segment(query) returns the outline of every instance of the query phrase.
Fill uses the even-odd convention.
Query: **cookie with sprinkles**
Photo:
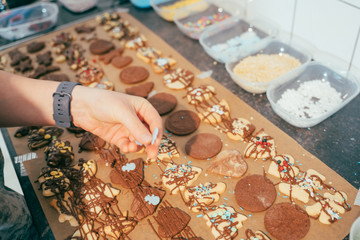
[[[153,159],[147,159],[147,163],[155,162],[157,160],[162,161],[166,159],[170,159],[177,158],[180,156],[178,149],[177,149],[175,141],[165,136],[162,136],[161,141],[159,147],[158,154],[157,158]]]
[[[186,98],[187,98],[189,104],[196,105],[197,105],[208,100],[215,95],[215,89],[213,86],[207,85],[201,85],[197,87],[191,87],[187,88]]]
[[[251,138],[245,150],[244,154],[245,158],[264,159],[270,159],[275,157],[276,155],[276,151],[274,139],[266,133],[265,133],[263,129],[261,129],[255,136]]]
[[[157,58],[152,62],[152,66],[155,73],[162,73],[167,71],[171,69],[171,67],[175,65],[176,64],[176,60],[172,58]]]
[[[198,212],[205,209],[210,207],[213,203],[218,202],[220,198],[220,194],[224,193],[226,189],[226,184],[221,182],[215,183],[208,182],[204,184],[202,184],[202,183],[196,186],[187,187],[184,193],[184,198],[186,202],[186,203],[193,212]]]
[[[229,121],[229,128],[227,134],[227,135],[230,139],[235,141],[244,140],[248,138],[254,132],[255,128],[255,127],[251,122],[246,119],[242,118],[234,118]]]
[[[100,82],[104,75],[104,73],[99,67],[91,66],[93,65],[88,65],[80,68],[77,72],[76,77],[77,82],[81,83],[83,85],[87,86],[95,82]]]
[[[203,169],[193,166],[190,165],[191,161],[187,164],[178,164],[171,162],[173,163],[168,163],[168,164],[164,172],[161,174],[162,178],[163,185],[170,190],[170,194],[176,194],[180,191],[182,191],[187,187],[185,186],[189,186],[194,182],[195,182],[200,175]]]
[[[140,36],[136,38],[130,40],[126,42],[125,47],[128,49],[135,49],[135,50],[139,48],[142,48],[147,46],[147,41],[146,37],[142,34],[140,34]]]
[[[178,69],[170,70],[163,78],[163,82],[166,87],[170,89],[177,90],[184,89],[191,85],[191,84],[194,79],[194,75],[191,71],[180,68],[176,68]]]
[[[225,99],[223,99],[217,104],[212,105],[212,106],[207,108],[207,111],[203,112],[198,114],[199,118],[203,121],[210,124],[215,125],[222,122],[226,119],[229,119],[230,115],[230,109],[229,105]]]
[[[243,226],[243,222],[247,219],[247,217],[235,211],[233,207],[229,206],[221,205],[215,209],[205,213],[203,217],[206,221],[207,226],[211,228],[211,231],[215,238],[220,240],[233,239],[238,235],[238,230]]]
[[[143,48],[138,48],[137,51],[136,56],[143,61],[147,63],[151,63],[152,62],[156,59],[161,57],[162,56],[162,52],[159,50],[155,48],[151,47],[141,47]]]
[[[291,180],[299,174],[299,169],[298,167],[294,165],[295,161],[293,157],[287,154],[279,154],[273,159],[272,160],[268,170],[268,173],[287,182]]]
[[[40,189],[42,189],[42,192],[43,196],[48,197],[53,196],[56,194],[62,194],[66,192],[69,188],[70,184],[70,181],[68,177],[67,177],[62,169],[56,168],[45,167],[41,169],[41,171],[40,175],[37,180],[38,181],[40,185]]]

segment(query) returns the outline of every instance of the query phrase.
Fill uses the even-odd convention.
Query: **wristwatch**
[[[74,87],[78,85],[82,85],[80,83],[72,82],[61,82],[58,87],[56,91],[56,92],[53,93],[53,119],[55,120],[56,126],[67,128],[70,127],[74,127],[73,123],[72,122],[72,117],[70,111],[70,105],[72,97],[71,94]]]

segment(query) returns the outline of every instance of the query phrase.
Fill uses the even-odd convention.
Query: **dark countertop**
[[[190,39],[181,33],[174,23],[165,21],[156,14],[151,8],[147,9],[141,9],[133,7],[130,3],[126,3],[118,5],[118,1],[109,0],[105,1],[100,0],[98,7],[81,14],[76,14],[72,13],[60,6],[60,10],[58,26],[77,20],[81,18],[88,17],[110,8],[114,2],[119,7],[124,7],[129,8],[130,13],[169,44],[199,69],[202,71],[212,70],[214,79],[222,84],[244,101],[293,138],[308,151],[321,160],[340,175],[348,181],[356,188],[360,188],[360,106],[360,97],[358,96],[342,109],[326,120],[316,126],[309,129],[300,129],[290,125],[275,114],[270,105],[265,94],[259,95],[255,95],[247,92],[234,83],[228,74],[225,69],[224,64],[214,62],[214,60],[205,53],[198,41]],[[39,233],[41,239],[54,239],[49,227],[46,219],[28,178],[20,176],[20,170],[18,164],[14,164],[30,210],[33,216],[36,228]],[[12,157],[17,156],[12,145],[6,129],[2,129],[7,144]],[[9,43],[0,39],[0,47],[7,47],[2,44]]]

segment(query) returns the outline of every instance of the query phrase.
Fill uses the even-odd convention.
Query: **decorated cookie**
[[[147,63],[152,63],[155,59],[160,58],[162,54],[161,51],[158,50],[152,47],[142,47],[137,49],[137,53],[136,56],[143,61]]]
[[[37,181],[38,181],[40,185],[40,189],[42,189],[42,192],[43,196],[48,197],[53,196],[56,194],[64,193],[68,190],[70,185],[70,181],[61,169],[57,168],[56,168],[44,167],[46,168],[42,168],[40,175]]]
[[[46,127],[48,128],[44,128],[34,129],[31,133],[28,139],[28,148],[31,150],[36,150],[45,146],[51,143],[52,139],[55,138],[59,137],[64,131],[63,129],[56,127]]]
[[[187,225],[191,219],[192,218],[183,211],[178,208],[172,207],[166,207],[158,211],[158,213],[156,217],[154,217],[159,226],[158,227],[158,233],[161,237],[166,238],[171,238],[180,233]]]
[[[87,161],[81,158],[79,161],[80,170],[82,174],[83,178],[83,182],[86,183],[93,177],[96,175],[97,171],[97,164],[95,160],[91,159]]]
[[[127,66],[132,63],[133,59],[132,57],[128,56],[115,56],[112,60],[111,62],[114,67],[119,68],[123,68]]]
[[[54,74],[50,74],[46,75],[45,79],[47,80],[58,81],[56,82],[70,81],[70,79],[68,75],[64,73],[52,73]]]
[[[127,162],[122,162],[115,164],[114,169],[111,171],[110,175],[110,179],[112,183],[119,184],[124,188],[130,189],[135,187],[141,183],[143,181],[144,177],[144,169],[143,160],[142,158],[138,158]]]
[[[295,166],[294,165],[295,162],[293,157],[289,155],[286,154],[276,155],[275,157],[272,161],[269,167],[268,172],[270,174],[285,181],[288,181],[295,178],[299,173],[299,168]]]
[[[4,55],[0,55],[0,70],[4,70],[7,65],[8,61],[7,57]]]
[[[87,86],[94,88],[97,88],[107,90],[114,90],[114,86],[113,82],[110,81],[106,78],[102,78],[100,82],[94,82]]]
[[[232,177],[240,177],[244,175],[248,168],[247,164],[243,159],[240,153],[236,150],[223,150],[217,155],[216,159],[212,160],[212,161],[207,171],[213,173],[225,176]]]
[[[177,100],[175,96],[171,94],[163,92],[159,93],[158,93],[150,97],[148,100],[158,112],[160,115],[164,115],[170,112],[175,108],[177,104]]]
[[[247,146],[244,154],[245,158],[265,159],[269,159],[275,157],[276,155],[276,151],[274,141],[274,139],[263,131],[258,132],[255,137],[252,137]]]
[[[71,146],[69,141],[63,141],[59,139],[53,139],[51,143],[45,150],[45,159],[47,163],[48,166],[53,167],[65,167],[70,166],[74,159],[73,147]]]
[[[176,60],[172,58],[157,58],[152,62],[152,66],[155,73],[162,73],[167,71],[171,69],[171,67],[175,65],[176,64]]]
[[[186,98],[187,98],[189,104],[196,105],[208,100],[215,95],[215,89],[213,86],[205,85],[200,85],[202,86],[194,87],[189,87],[187,90]]]
[[[86,33],[90,33],[94,31],[95,30],[95,26],[82,25],[80,26],[75,27],[75,31],[79,34]]]
[[[131,205],[131,210],[134,214],[136,218],[136,219],[140,220],[154,213],[165,195],[165,191],[159,189],[154,187],[148,186],[149,187],[140,186],[136,187],[135,187],[133,191],[134,199]]]
[[[102,79],[104,75],[103,71],[98,67],[96,67],[91,65],[87,65],[87,66],[82,67],[78,70],[76,75],[77,81],[83,85],[87,86],[95,82],[100,82]]]
[[[183,68],[178,68],[174,70],[170,70],[165,76],[164,74],[163,81],[165,86],[170,89],[177,90],[184,89],[191,85],[191,84],[194,79],[194,75],[191,71],[182,69]]]
[[[200,119],[205,122],[207,123],[214,124],[214,125],[221,122],[225,119],[228,119],[230,115],[230,108],[227,102],[224,99],[220,101],[220,103],[212,105],[211,107],[208,107],[207,111],[203,112],[198,114]]]
[[[124,50],[124,49],[125,48],[121,47],[110,51],[109,52],[104,54],[100,56],[99,55],[99,60],[103,62],[105,64],[109,64],[112,60],[114,58],[118,56],[121,56]]]
[[[31,131],[38,129],[42,127],[36,126],[23,126],[25,127],[21,127],[17,129],[14,135],[14,137],[19,138],[26,136],[27,136],[33,132]]]
[[[89,132],[85,132],[87,133],[84,133],[81,140],[79,144],[79,152],[84,151],[82,150],[91,151],[98,150],[105,146],[106,142],[104,140],[97,136]]]
[[[189,164],[183,164],[169,163],[164,171],[161,176],[162,176],[162,181],[165,187],[169,189],[170,190],[170,194],[176,194],[180,191],[183,191],[186,187],[191,185],[198,178],[202,171],[202,169],[197,167],[192,166],[188,163]]]
[[[34,41],[32,42],[26,46],[26,48],[28,53],[35,53],[39,51],[40,51],[45,48],[45,42],[41,41]]]
[[[238,181],[235,188],[235,196],[236,200],[240,207],[251,212],[260,212],[265,210],[269,208],[274,202],[277,196],[275,187],[273,183],[267,178],[263,176],[259,175],[250,175],[245,177]]]
[[[75,38],[71,33],[67,33],[63,32],[54,37],[51,42],[51,46],[54,47],[55,47],[55,52],[58,53],[62,52],[65,48],[69,47],[75,39]]]
[[[83,129],[79,127],[75,127],[77,126],[73,127],[66,128],[68,132],[73,133],[74,133],[76,137],[82,137],[82,136],[86,131]]]
[[[71,191],[66,191],[63,198],[55,198],[50,201],[50,205],[58,211],[59,215],[58,219],[60,223],[65,223],[63,222],[69,221],[69,222],[72,227],[76,227],[80,225],[77,218],[76,217],[80,214],[75,210],[78,210],[71,207],[72,206],[72,202],[75,202],[73,196],[73,192]],[[75,213],[72,211],[76,211]]]
[[[208,183],[196,185],[198,186],[187,187],[184,193],[184,196],[185,200],[192,211],[197,212],[204,210],[209,207],[214,203],[219,201],[220,195],[221,194],[226,190],[226,186],[225,184],[221,182],[216,183],[206,182]]]
[[[26,73],[24,72],[30,71],[34,69],[32,64],[32,60],[29,58],[21,61],[20,61],[18,65],[14,66],[15,71],[21,72],[22,73]]]
[[[214,156],[220,152],[222,148],[222,142],[220,138],[216,135],[208,133],[200,133],[190,138],[186,143],[185,148],[186,154],[196,159],[206,159],[210,158]]]
[[[238,234],[238,230],[243,226],[243,222],[248,219],[247,217],[237,212],[230,206],[221,205],[214,210],[208,212],[204,214],[204,218],[206,221],[207,226],[211,228],[211,231],[215,239],[234,239]]]
[[[271,240],[265,233],[259,230],[255,231],[255,232],[250,229],[246,229],[245,234],[248,240]]]
[[[58,71],[61,69],[57,66],[49,66],[39,65],[29,77],[31,78],[38,79],[43,76],[50,73],[57,71]]]
[[[255,127],[252,123],[247,120],[243,118],[235,118],[230,120],[230,129],[228,129],[227,136],[232,140],[237,141],[246,139],[254,132],[255,128]]]
[[[91,43],[89,47],[90,52],[95,55],[101,55],[106,53],[115,48],[115,45],[110,41],[109,41],[102,39],[98,39],[92,42]]]
[[[128,88],[125,88],[125,92],[128,94],[137,96],[147,98],[149,93],[151,92],[154,86],[154,83],[152,82],[144,82],[146,83],[139,84],[139,85]]]
[[[93,33],[88,33],[83,35],[81,38],[81,40],[88,42],[90,42],[94,40],[95,40],[99,39],[97,37],[97,33],[95,32],[91,32]]]
[[[126,68],[121,71],[119,77],[122,82],[128,84],[133,84],[141,82],[145,80],[149,77],[149,72],[146,68],[139,66],[131,66]]]
[[[294,240],[298,240],[304,238],[308,232],[310,228],[310,221],[309,217],[306,212],[297,205],[289,203],[278,203],[273,206],[265,213],[264,224],[267,231],[273,236],[277,239],[282,240],[287,240],[291,239]]]
[[[29,59],[29,56],[23,53],[17,49],[16,49],[9,51],[8,54],[11,60],[10,65],[13,67],[17,65],[22,61],[27,60],[25,59]]]
[[[126,42],[125,47],[129,49],[135,49],[135,50],[139,48],[142,48],[147,46],[147,41],[146,37],[142,34],[140,34],[140,36],[136,38],[130,40]]]
[[[177,158],[180,156],[178,151],[176,145],[175,141],[165,136],[162,136],[161,141],[159,146],[158,155],[156,159],[147,159],[148,164],[149,163],[154,162],[157,160],[161,161],[165,159],[169,159],[172,160],[173,158]]]
[[[192,111],[188,110],[181,110],[174,112],[169,115],[165,122],[165,125],[166,129],[176,135],[180,135],[181,136],[190,134],[197,130],[200,124],[200,119],[196,113]]]
[[[52,64],[53,59],[51,55],[51,51],[46,51],[45,53],[36,55],[36,57],[38,64],[42,65],[49,66]]]

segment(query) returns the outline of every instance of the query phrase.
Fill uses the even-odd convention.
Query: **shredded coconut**
[[[332,87],[328,81],[315,79],[307,82],[301,83],[298,89],[288,89],[283,93],[281,97],[277,102],[277,104],[291,114],[299,117],[300,118],[314,118],[319,117],[325,113],[329,112],[342,102],[341,94]]]

